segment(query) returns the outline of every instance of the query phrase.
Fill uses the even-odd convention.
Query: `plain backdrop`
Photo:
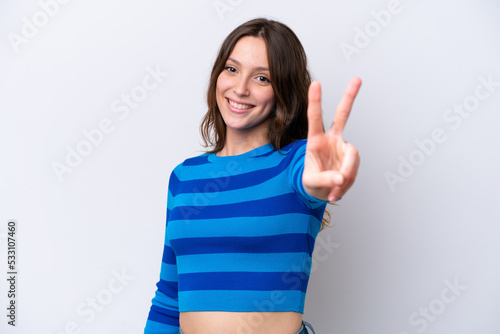
[[[313,77],[323,84],[323,122],[329,128],[337,105],[351,76],[361,76],[363,83],[343,136],[360,150],[361,163],[356,183],[337,206],[328,206],[334,226],[320,233],[317,240],[304,317],[318,333],[381,334],[447,333],[462,334],[496,334],[500,332],[500,230],[499,226],[500,68],[500,4],[493,0],[473,1],[313,1],[212,0],[202,1],[85,1],[26,0],[0,3],[0,259],[1,277],[7,277],[7,222],[17,221],[17,246],[16,327],[7,325],[8,285],[5,278],[0,280],[0,333],[67,333],[142,333],[156,287],[163,248],[168,178],[173,167],[189,157],[202,153],[199,123],[206,110],[205,94],[211,67],[222,40],[240,23],[261,16],[278,20],[292,28],[304,45]]]

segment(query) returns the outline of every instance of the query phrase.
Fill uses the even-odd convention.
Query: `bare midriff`
[[[184,334],[294,334],[298,332],[302,323],[302,314],[297,312],[234,312],[206,311],[200,312],[181,312],[179,320],[181,329]]]

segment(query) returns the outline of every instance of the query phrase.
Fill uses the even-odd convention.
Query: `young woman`
[[[337,109],[332,126],[325,134],[322,121],[320,84],[311,81],[304,49],[296,36],[285,24],[265,19],[255,19],[243,24],[230,33],[223,43],[213,67],[207,95],[208,111],[200,125],[205,147],[212,146],[206,153],[187,159],[175,167],[169,179],[165,243],[160,276],[144,333],[225,334],[284,334],[309,333],[306,326],[313,327],[302,319],[315,239],[325,222],[322,218],[327,204],[341,198],[354,182],[359,164],[359,156],[355,147],[342,139],[342,133],[361,82],[358,77],[351,80]]]

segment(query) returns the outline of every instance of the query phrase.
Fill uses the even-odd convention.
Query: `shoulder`
[[[301,150],[305,150],[307,143],[307,139],[302,139],[295,141],[284,147],[287,148],[291,152],[296,152]]]
[[[178,174],[184,169],[187,167],[202,165],[208,163],[208,159],[209,153],[202,153],[202,154],[192,157],[186,159],[180,163],[175,167],[173,171]]]
[[[193,166],[199,166],[208,163],[207,156],[208,158],[208,153],[204,153],[197,156],[192,157],[188,158],[181,162],[176,165],[173,169],[170,175],[170,179],[169,183],[173,186],[176,187],[179,182],[183,179],[183,174],[189,173],[189,171],[186,172],[185,170],[189,169]]]
[[[280,150],[283,154],[289,155],[289,159],[295,160],[301,156],[301,155],[305,155],[306,148],[307,144],[307,139],[302,139],[295,141],[287,145]]]
[[[202,154],[192,157],[186,159],[179,165],[186,166],[194,166],[208,163],[208,159],[209,153],[202,153]]]

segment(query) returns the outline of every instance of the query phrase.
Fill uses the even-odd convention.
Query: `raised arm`
[[[310,85],[308,99],[308,136],[302,181],[305,189],[310,195],[323,200],[334,202],[345,194],[355,181],[360,161],[358,150],[351,144],[343,140],[342,133],[352,108],[353,103],[361,85],[361,79],[355,76],[350,81],[338,106],[334,118],[333,124],[327,132],[323,132],[322,119],[321,94],[321,87],[319,82],[315,81]]]

